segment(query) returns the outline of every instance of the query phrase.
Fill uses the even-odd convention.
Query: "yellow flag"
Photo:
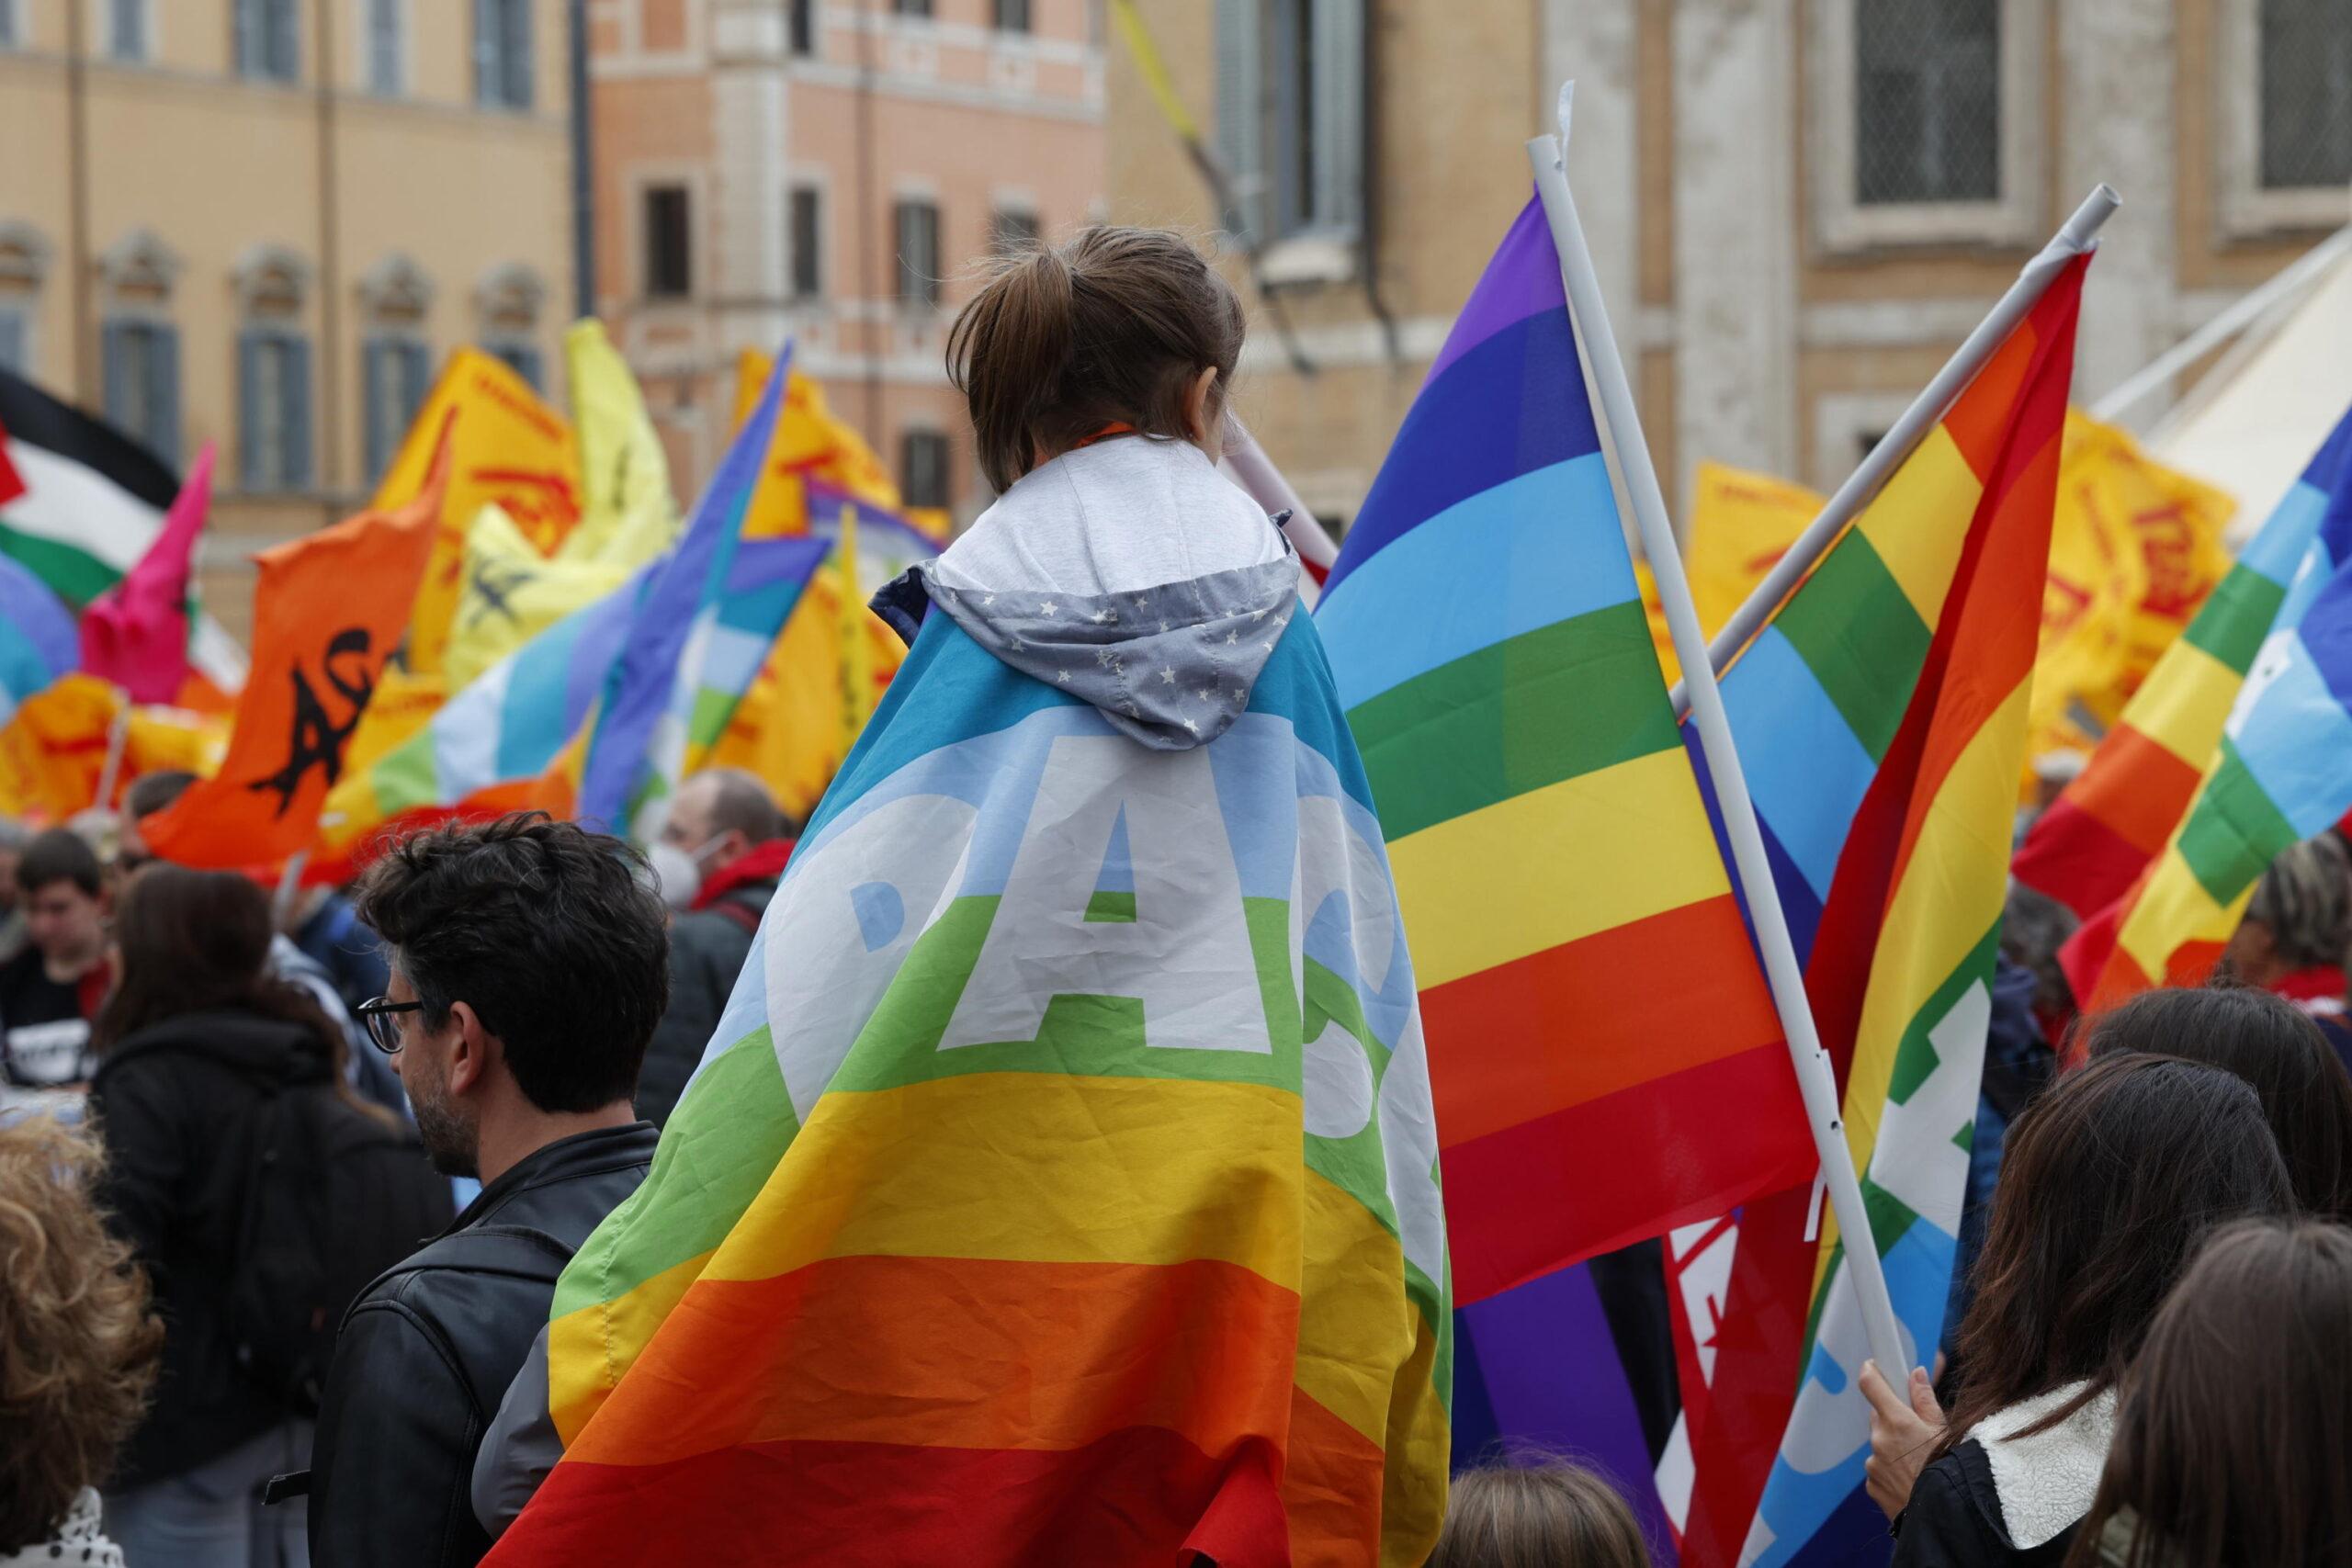
[[[2221,491],[2150,459],[2127,433],[2070,410],[2065,428],[2030,721],[2029,757],[2086,745],[2086,721],[2101,731],[2114,724],[2126,702],[2231,565],[2221,536],[2234,504]]]
[[[678,525],[665,452],[646,410],[639,386],[597,320],[577,321],[567,332],[565,344],[582,479],[581,520],[557,554],[563,560],[616,561],[631,568],[651,558],[671,544]]]
[[[727,728],[702,761],[708,767],[738,767],[761,777],[784,810],[804,822],[846,755],[843,657],[851,627],[863,631],[871,694],[863,705],[869,715],[906,652],[897,635],[861,603],[854,606],[855,618],[845,622],[839,573],[829,568],[815,573]]]
[[[439,671],[460,590],[466,531],[485,504],[498,503],[541,552],[552,551],[578,522],[577,457],[571,428],[503,361],[469,346],[455,352],[413,424],[371,506],[377,512],[396,511],[421,492],[444,418],[455,412],[451,435],[452,470],[440,520],[409,620],[406,664],[419,674]]]
[[[503,509],[493,505],[483,508],[467,536],[458,602],[452,619],[444,666],[449,692],[458,692],[542,630],[623,585],[639,562],[574,556],[566,549],[551,558],[540,555]]]
[[[888,468],[854,428],[832,415],[819,384],[796,370],[788,377],[786,401],[745,520],[746,537],[808,533],[810,523],[802,480],[814,478],[836,486],[861,500],[896,509],[900,496]],[[774,367],[770,357],[747,349],[739,356],[735,423],[741,427]]]

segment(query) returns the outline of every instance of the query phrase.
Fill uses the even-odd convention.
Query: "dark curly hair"
[[[625,842],[536,811],[417,833],[399,842],[370,867],[352,891],[356,911],[390,948],[395,966],[414,988],[426,1030],[446,1028],[453,1003],[465,1001],[503,1043],[507,1066],[530,1103],[547,1112],[583,1112],[632,1098],[647,1044],[668,1003],[668,942],[664,908],[638,874],[643,862]]]
[[[164,1339],[162,1323],[150,1310],[147,1280],[131,1260],[129,1246],[107,1232],[90,1196],[103,1156],[96,1142],[42,1116],[0,1127],[0,1554],[46,1540],[59,1529],[81,1489],[104,1483],[117,1454],[143,1415]]]

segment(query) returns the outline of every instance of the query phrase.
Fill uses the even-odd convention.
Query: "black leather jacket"
[[[642,1181],[653,1156],[659,1132],[641,1121],[629,1126],[575,1134],[537,1150],[489,1185],[442,1236],[371,1284],[355,1303],[340,1331],[319,1418],[309,1491],[311,1559],[318,1568],[421,1568],[477,1563],[492,1543],[473,1515],[470,1476],[482,1434],[549,1314],[556,1274],[599,1222]]]

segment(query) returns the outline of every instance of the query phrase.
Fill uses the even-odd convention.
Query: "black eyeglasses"
[[[371,1043],[382,1053],[392,1055],[403,1047],[395,1014],[422,1010],[424,1005],[421,1000],[395,1001],[380,996],[363,1002],[355,1011],[365,1025]]]

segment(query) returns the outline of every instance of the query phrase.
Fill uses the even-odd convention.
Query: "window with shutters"
[[[1008,255],[1037,247],[1040,238],[1040,220],[1034,211],[1018,208],[999,208],[991,213],[989,230],[990,251],[997,255]]]
[[[494,338],[483,343],[484,349],[504,363],[536,391],[545,391],[543,353],[535,343],[511,338]]]
[[[799,300],[812,300],[823,297],[823,260],[822,189],[813,185],[794,186],[788,195],[788,263],[791,298]]]
[[[429,391],[431,370],[430,350],[421,338],[403,333],[380,332],[370,335],[363,342],[361,357],[363,441],[367,481],[371,485],[379,479],[398,454],[410,427]]]
[[[177,468],[180,447],[178,340],[175,327],[152,319],[130,318],[107,321],[101,327],[105,411],[108,422],[154,452],[168,466]]]
[[[789,0],[789,41],[791,52],[797,57],[810,58],[816,54],[816,0]]]
[[[534,100],[534,64],[532,26],[532,0],[474,0],[474,59],[477,104],[523,111],[532,107]]]
[[[952,505],[949,484],[950,442],[945,434],[935,430],[910,429],[902,433],[899,479],[902,500],[908,507],[943,509]]]
[[[1032,29],[1030,0],[993,0],[993,24],[997,30],[1009,32],[1026,33]]]
[[[149,58],[152,47],[150,26],[149,0],[108,0],[107,13],[108,25],[107,53],[112,60],[126,62],[143,62]]]
[[[644,293],[649,299],[684,299],[693,292],[688,192],[683,185],[658,185],[646,187],[642,194]]]
[[[1821,85],[1806,102],[1810,126],[1808,187],[1812,194],[1816,244],[1829,253],[1912,244],[2014,244],[2039,234],[2046,140],[2042,132],[2048,15],[2036,0],[1822,0],[1806,7],[1811,78]]]
[[[923,19],[931,19],[933,15],[933,0],[893,0],[892,9],[898,17]]]
[[[31,325],[49,269],[51,248],[44,236],[28,222],[20,219],[0,219],[0,367],[28,374],[32,359]]]
[[[288,83],[298,81],[300,74],[298,0],[233,0],[233,52],[239,73],[247,78]]]
[[[20,39],[18,14],[19,0],[0,0],[0,49],[12,49],[18,47]]]
[[[305,337],[286,325],[249,326],[239,336],[240,478],[243,490],[257,492],[297,491],[308,488],[311,480],[310,344]]]
[[[28,310],[10,305],[0,305],[0,368],[19,375],[30,375],[29,329]]]
[[[1364,112],[1364,0],[1216,0],[1216,28],[1217,152],[1229,184],[1224,226],[1248,243],[1276,247],[1293,241],[1290,264],[1279,254],[1268,256],[1268,273],[1277,281],[1346,276],[1353,267],[1352,246],[1362,229],[1365,172]]]
[[[940,301],[941,251],[939,207],[929,199],[903,198],[894,206],[894,246],[897,262],[897,299],[904,308],[935,309]]]
[[[406,40],[403,0],[366,0],[364,48],[365,76],[369,93],[381,96],[397,96],[406,88]]]

